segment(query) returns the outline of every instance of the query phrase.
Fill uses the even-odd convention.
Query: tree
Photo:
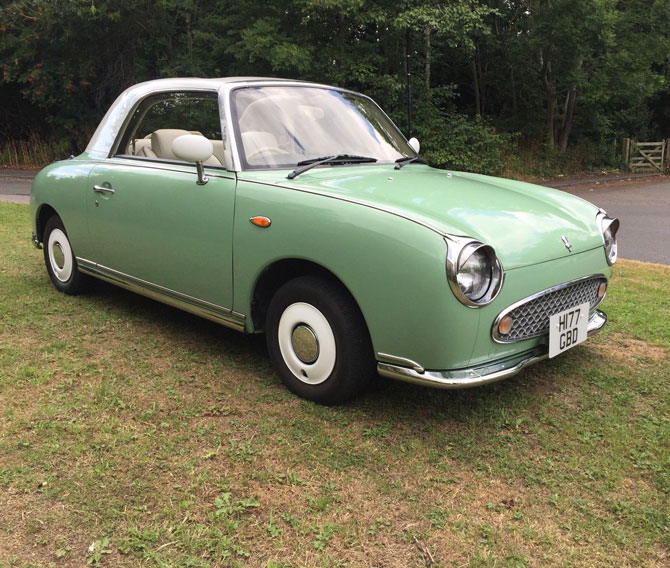
[[[424,132],[435,156],[448,147],[449,163],[457,163],[456,149],[443,131],[451,127],[472,142],[479,136],[488,145],[502,143],[493,130],[519,133],[525,140],[544,140],[549,148],[565,151],[573,139],[598,140],[615,135],[667,137],[670,66],[670,2],[666,0],[385,0],[137,0],[13,0],[0,10],[0,97],[1,138],[23,136],[32,129],[47,137],[70,140],[79,150],[109,104],[125,87],[143,80],[171,76],[280,76],[335,84],[370,94],[401,124],[405,116],[406,32],[411,35],[417,131]]]
[[[47,119],[56,136],[83,139],[112,100],[126,87],[139,81],[179,71],[189,59],[188,38],[190,27],[198,16],[197,2],[186,0],[151,0],[131,3],[120,0],[21,0],[10,3],[0,14],[0,59],[4,61],[2,83],[11,85]]]

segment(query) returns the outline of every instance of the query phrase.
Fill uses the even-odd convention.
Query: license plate
[[[588,302],[555,314],[550,317],[549,348],[549,357],[551,358],[571,348],[587,339],[587,331],[589,312],[590,306]]]

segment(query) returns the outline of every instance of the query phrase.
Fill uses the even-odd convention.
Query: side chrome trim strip
[[[498,331],[498,326],[502,318],[519,307],[529,302],[551,293],[571,286],[587,280],[603,279],[607,282],[607,277],[603,274],[594,274],[586,276],[551,287],[531,295],[518,301],[504,309],[495,319],[492,325],[491,332],[493,340],[497,343],[508,344],[535,338],[546,334],[547,333],[538,334],[521,339],[509,341],[499,336]],[[596,307],[601,303],[605,296],[600,297],[592,309]],[[590,318],[594,317],[591,314]]]
[[[448,389],[460,389],[484,385],[510,377],[516,374],[522,369],[527,366],[547,358],[549,354],[539,351],[527,353],[520,357],[485,366],[467,369],[450,371],[430,371],[420,374],[412,369],[378,362],[377,370],[380,375],[389,378],[426,386]]]
[[[231,328],[241,332],[245,331],[246,316],[232,310],[170,289],[126,274],[82,258],[76,257],[79,268],[82,272],[137,293]]]
[[[278,183],[270,184],[240,177],[237,182],[245,182],[255,184],[282,188],[288,190],[315,195],[359,205],[382,212],[394,215],[424,227],[436,233],[442,237],[448,239],[453,240],[454,236],[446,233],[429,224],[414,218],[395,210],[352,198],[344,197],[312,189],[300,188]]]
[[[461,389],[479,386],[499,381],[518,374],[524,368],[548,358],[548,347],[544,345],[502,360],[476,367],[465,369],[446,371],[427,371],[420,373],[411,368],[378,362],[377,370],[380,375],[389,378],[426,386],[447,389]],[[590,335],[600,330],[607,323],[607,316],[601,310],[596,310],[589,320],[587,331]]]
[[[394,363],[403,366],[410,367],[418,373],[422,374],[426,371],[422,366],[413,360],[380,352],[377,352],[377,359],[383,359],[391,363]]]

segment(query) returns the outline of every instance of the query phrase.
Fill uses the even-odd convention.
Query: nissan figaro
[[[434,169],[421,158],[417,139],[408,140],[372,99],[345,89],[291,80],[253,78],[183,79],[152,80],[129,88],[111,105],[82,155],[46,166],[33,180],[30,205],[34,244],[43,250],[46,269],[54,287],[67,294],[81,293],[93,276],[249,334],[265,333],[269,357],[283,383],[297,395],[324,404],[336,404],[356,396],[375,374],[443,389],[470,387],[508,378],[534,362],[559,355],[605,325],[606,317],[600,308],[617,254],[618,221],[584,200],[559,191],[507,179]]]

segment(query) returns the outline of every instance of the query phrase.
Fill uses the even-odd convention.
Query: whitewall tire
[[[86,285],[86,277],[79,272],[75,256],[64,226],[60,218],[54,215],[46,223],[43,235],[43,249],[46,268],[52,282],[57,289],[67,294],[79,294]]]
[[[286,307],[280,318],[277,335],[279,346],[285,364],[297,379],[311,385],[321,384],[329,378],[335,365],[337,349],[334,334],[326,317],[314,306],[304,302],[298,302]]]
[[[70,245],[66,235],[62,230],[56,227],[49,234],[48,240],[45,244],[48,257],[48,261],[52,271],[57,280],[62,283],[66,283],[71,278],[74,266],[74,259]]]
[[[281,379],[290,390],[302,397],[323,404],[337,404],[352,398],[366,386],[374,374],[374,357],[369,334],[360,310],[349,293],[336,281],[314,276],[302,276],[287,282],[274,295],[269,306],[266,321],[266,339],[271,360]]]

